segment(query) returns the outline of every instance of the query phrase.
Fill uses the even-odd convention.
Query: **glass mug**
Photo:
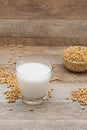
[[[27,58],[22,58],[18,60],[16,66],[16,73],[18,81],[22,96],[22,102],[28,104],[34,105],[38,104],[42,104],[46,99],[46,96],[49,84],[49,81],[51,77],[52,71],[52,67],[50,63],[48,61],[41,58],[31,58],[25,59]]]

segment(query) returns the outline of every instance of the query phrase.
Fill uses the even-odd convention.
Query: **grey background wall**
[[[87,45],[87,0],[0,0],[0,45],[4,44],[15,43],[19,43],[31,45]]]

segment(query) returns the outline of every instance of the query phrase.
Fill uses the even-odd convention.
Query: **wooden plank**
[[[51,88],[55,90],[52,92],[52,97],[49,101],[49,102],[64,103],[72,103],[72,106],[72,108],[74,104],[75,105],[77,106],[77,104],[79,108],[79,103],[78,102],[74,102],[73,104],[71,99],[71,94],[72,90],[75,90],[79,88],[87,88],[87,84],[85,83],[81,83],[77,82],[73,83],[75,82],[70,83],[66,82],[68,83],[63,82],[65,83],[61,82],[53,82],[55,83],[51,83],[49,86],[49,90]],[[68,96],[69,100],[66,99]]]
[[[85,0],[61,0],[63,1],[59,0],[49,0],[51,1],[47,0],[32,0],[34,1],[30,0],[16,0],[10,1],[12,0],[5,0],[7,1],[0,0],[0,18],[24,18],[28,19],[26,18],[33,19],[48,19],[52,18],[59,19],[87,19],[87,1]]]
[[[1,124],[0,122],[0,128],[4,130],[36,130],[34,129],[39,130],[37,129],[42,130],[55,130],[53,129],[58,130],[87,130],[87,121],[85,120],[67,120],[69,121],[63,120],[53,120],[55,121],[51,120],[26,120],[28,121],[22,120],[0,120]]]
[[[72,37],[78,38],[87,37],[87,20],[28,20],[12,19],[0,19],[0,37],[70,37],[74,38]]]
[[[87,81],[87,71],[82,73],[78,73],[72,72],[66,69],[64,65],[63,64],[61,65],[54,65],[53,74],[52,78],[53,77],[61,77],[62,78],[62,82],[65,83],[86,83]],[[77,78],[74,78],[74,76],[77,76]]]
[[[37,54],[42,54],[47,55],[45,54],[50,55],[54,54],[53,55],[57,54],[61,54],[63,51],[63,50],[67,48],[69,46],[31,46],[24,44],[22,48],[19,48],[18,45],[19,44],[21,43],[19,41],[18,44],[15,44],[14,47],[9,47],[9,45],[13,44],[13,42],[10,42],[8,45],[7,44],[2,44],[4,45],[0,46],[0,55],[1,53],[4,57],[4,54],[8,53],[8,55],[11,54],[9,55],[14,54],[14,56],[17,56],[17,58],[19,53],[25,54],[25,53],[30,55],[31,53],[31,55],[35,54],[39,55]],[[7,45],[7,47],[5,47],[6,45]],[[16,52],[18,53],[15,53]]]
[[[3,37],[5,38],[0,37],[0,45],[9,44],[7,45],[11,44],[15,44],[15,45],[19,44],[33,46],[33,47],[36,46],[50,46],[48,47],[53,46],[57,46],[55,47],[59,46],[63,46],[78,45],[84,45],[82,46],[87,45],[87,37],[78,37],[80,38],[72,37],[74,38],[70,37],[54,37],[56,38],[52,37],[43,37],[45,38],[41,37],[25,37],[27,38],[23,37],[18,37],[20,38],[14,37],[16,38],[12,37]]]
[[[81,120],[87,120],[87,116],[86,115],[87,111],[87,107],[86,106],[84,111],[83,111],[80,106],[76,103],[66,102],[48,102],[41,105],[34,106],[26,105],[22,103],[17,103],[13,104],[1,103],[0,101],[0,120],[34,120],[32,121],[37,120],[63,120],[63,119],[68,121],[69,120],[76,120],[74,119]],[[9,111],[10,108],[12,108],[12,111]],[[32,109],[33,109],[33,112],[29,111]]]
[[[72,89],[73,90],[80,88],[86,88],[87,86],[87,84],[85,83],[74,82],[74,81],[71,83],[67,82],[66,84],[66,82],[62,82],[58,81],[59,82],[54,82],[49,84],[49,89],[48,90],[52,89],[51,88],[55,91],[52,92],[52,98],[50,98],[48,102],[52,102],[55,103],[53,102],[58,103],[72,103],[71,96]],[[2,84],[1,86],[0,84],[0,95],[1,99],[0,97],[0,102],[5,103],[7,102],[5,98],[4,92],[8,90],[10,89],[8,89],[6,84]],[[16,101],[20,103],[22,101],[20,100]],[[70,100],[66,100],[66,97],[70,98],[68,99]]]

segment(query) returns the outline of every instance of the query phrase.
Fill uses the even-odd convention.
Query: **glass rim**
[[[37,59],[39,58],[32,58],[28,61],[26,61],[22,63],[17,63],[21,61],[20,60],[16,63],[15,68],[16,72],[21,75],[27,77],[38,77],[47,75],[52,72],[53,68],[50,62],[46,59],[45,60],[42,58]],[[33,75],[27,75],[22,73],[17,70],[17,67],[22,64],[25,63],[29,63],[30,62],[35,62],[43,64],[49,67],[50,69],[51,70],[46,73],[41,75],[36,76],[38,75],[33,76],[35,75],[31,76]],[[48,63],[44,63],[43,60],[46,62]],[[34,61],[34,59],[36,60],[38,61]],[[42,61],[43,62],[40,61],[41,59]]]

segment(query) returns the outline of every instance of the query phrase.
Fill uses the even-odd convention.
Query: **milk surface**
[[[26,99],[33,99],[40,98],[46,95],[47,87],[48,89],[49,80],[51,76],[51,68],[48,66],[44,64],[35,62],[28,62],[30,63],[25,63],[17,66],[16,70],[17,70],[16,72],[18,80],[22,94]]]

